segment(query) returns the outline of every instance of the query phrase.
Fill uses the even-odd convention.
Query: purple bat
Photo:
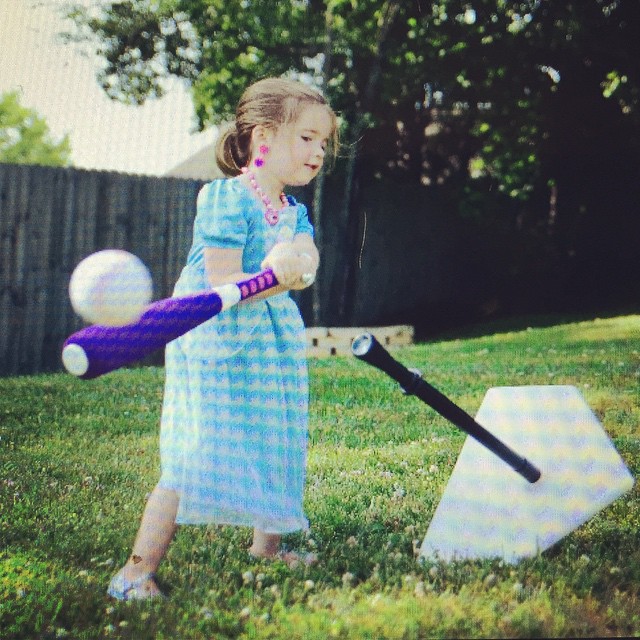
[[[64,343],[62,354],[63,363],[69,372],[83,379],[92,379],[142,359],[219,313],[243,300],[274,287],[279,283],[272,270],[267,270],[249,279],[192,295],[163,299],[150,304],[138,320],[132,323],[118,327],[98,325],[89,326],[71,335]]]

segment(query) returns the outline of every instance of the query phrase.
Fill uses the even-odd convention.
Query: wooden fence
[[[169,295],[186,257],[189,248],[197,194],[203,182],[171,178],[157,178],[70,169],[0,164],[0,375],[30,374],[60,369],[60,348],[67,336],[83,325],[70,308],[67,289],[71,273],[80,260],[95,251],[105,248],[125,249],[139,256],[149,268],[153,277],[155,298]]]

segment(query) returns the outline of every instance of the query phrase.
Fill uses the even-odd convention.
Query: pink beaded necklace
[[[274,208],[270,198],[266,194],[262,188],[258,184],[255,176],[247,167],[243,167],[241,170],[243,174],[247,176],[252,187],[262,202],[265,206],[265,211],[264,215],[268,224],[272,226],[278,223],[279,219],[279,211]],[[283,191],[280,195],[280,199],[283,207],[289,206],[289,203]]]

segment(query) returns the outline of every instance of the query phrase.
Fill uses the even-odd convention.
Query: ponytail
[[[250,145],[241,143],[235,124],[231,124],[221,131],[216,144],[215,155],[217,165],[224,175],[231,177],[239,175],[242,167],[248,165],[250,150]]]

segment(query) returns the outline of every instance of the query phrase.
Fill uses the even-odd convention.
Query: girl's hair
[[[272,129],[276,129],[283,125],[295,122],[301,114],[304,108],[310,105],[324,105],[332,119],[333,127],[330,143],[330,153],[335,155],[338,143],[337,117],[324,97],[314,89],[300,82],[282,78],[266,78],[251,85],[244,92],[237,107],[235,121],[220,133],[216,146],[216,162],[221,171],[228,176],[240,175],[242,167],[248,166],[251,155],[251,135],[255,126],[260,125]]]

